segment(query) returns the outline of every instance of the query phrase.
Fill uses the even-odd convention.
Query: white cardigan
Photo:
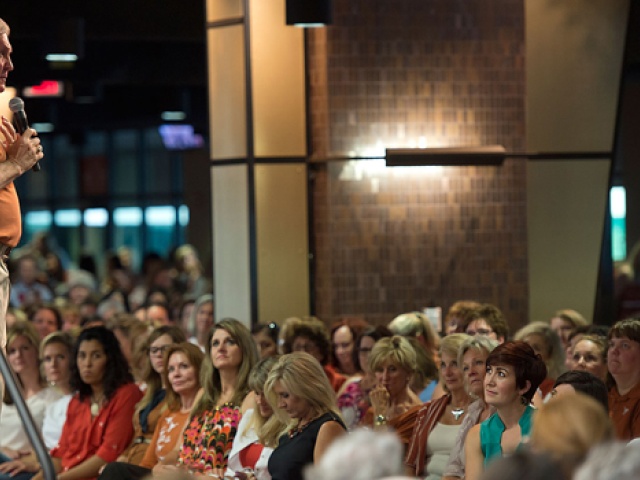
[[[236,471],[242,472],[243,467],[240,462],[240,452],[247,447],[254,443],[258,443],[258,438],[257,434],[253,428],[248,428],[253,414],[253,409],[249,409],[243,415],[238,427],[237,433],[233,442],[231,451],[228,457],[228,466],[224,476],[234,477]],[[271,476],[268,470],[268,461],[273,450],[272,448],[264,447],[260,456],[255,466],[254,472],[257,480],[271,480]]]

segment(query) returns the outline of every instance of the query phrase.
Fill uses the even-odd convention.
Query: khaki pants
[[[6,312],[9,304],[10,296],[10,282],[8,269],[4,259],[0,258],[0,347],[5,352],[6,342]],[[0,410],[2,405],[1,400],[4,394],[4,382],[2,377],[0,374]]]

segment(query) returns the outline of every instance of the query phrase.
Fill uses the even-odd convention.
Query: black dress
[[[331,421],[336,421],[346,430],[345,426],[341,419],[334,414],[330,412],[319,417],[311,422],[301,431],[293,434],[292,436],[288,433],[280,437],[278,446],[271,454],[268,464],[268,469],[273,480],[303,480],[303,468],[314,461],[313,455],[319,430],[324,423]]]

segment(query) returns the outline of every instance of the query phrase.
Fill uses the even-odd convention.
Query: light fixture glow
[[[165,111],[160,114],[163,121],[181,121],[187,118],[185,112],[181,111]]]
[[[78,60],[78,56],[76,54],[62,53],[50,53],[45,56],[47,61],[52,62],[75,62]]]
[[[49,133],[54,131],[54,126],[52,123],[48,122],[44,122],[40,123],[34,123],[30,126],[34,129],[39,133]]]
[[[82,219],[82,215],[79,209],[68,209],[66,210],[59,210],[54,213],[54,221],[57,226],[64,227],[76,227],[81,225]]]
[[[106,209],[102,208],[93,208],[85,210],[84,215],[84,222],[86,226],[95,227],[103,227],[107,225],[108,221],[108,213]]]

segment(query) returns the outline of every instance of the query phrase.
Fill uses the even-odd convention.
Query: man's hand
[[[18,167],[21,174],[33,167],[33,165],[44,157],[40,140],[37,136],[36,131],[30,128],[25,131],[23,135],[18,135],[10,121],[3,116],[0,125],[0,132],[4,137],[2,144],[7,154],[7,160],[13,163]]]

